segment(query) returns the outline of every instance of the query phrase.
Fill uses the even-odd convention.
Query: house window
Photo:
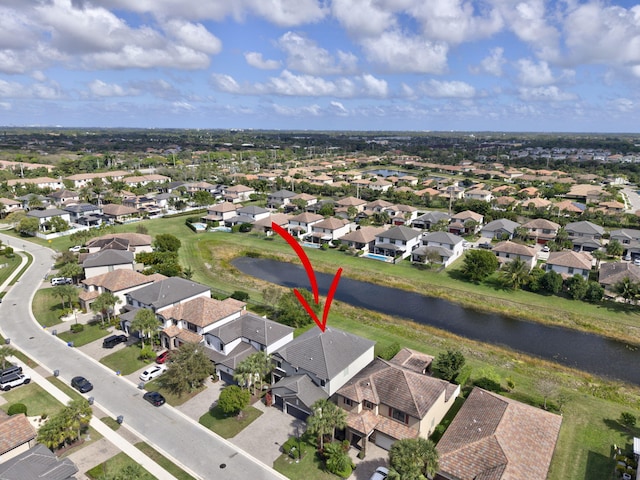
[[[197,332],[197,326],[191,323],[187,323],[187,328],[188,330],[193,332]]]
[[[574,269],[573,267],[569,267],[568,269],[568,273],[570,274],[574,274]]]
[[[353,406],[353,402],[352,400],[345,397],[343,397],[343,403],[347,405],[348,406],[352,407]]]
[[[405,424],[408,424],[408,415],[405,413],[401,411],[395,409],[391,407],[389,407],[389,416],[395,420]]]
[[[323,380],[320,380],[320,384],[322,387],[326,386],[326,382],[323,378]]]
[[[363,401],[363,406],[365,409],[372,410],[374,409],[374,405],[373,403],[366,400]]]

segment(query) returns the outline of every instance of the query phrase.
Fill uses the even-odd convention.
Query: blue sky
[[[0,5],[0,125],[86,127],[305,129],[362,130],[640,132],[640,4],[627,1],[607,2],[516,0],[3,0]]]

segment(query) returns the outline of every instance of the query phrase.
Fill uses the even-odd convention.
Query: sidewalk
[[[137,448],[120,434],[113,430],[100,420],[94,415],[91,420],[90,425],[115,447],[119,450],[125,453],[133,459],[153,475],[160,480],[177,480],[174,476],[170,474]],[[44,376],[24,364],[22,369],[31,376],[32,381],[36,383],[51,395],[65,405],[72,399],[69,396],[49,382]],[[105,447],[102,452],[103,459],[94,458],[96,466],[111,457],[113,454],[108,455],[111,449]]]

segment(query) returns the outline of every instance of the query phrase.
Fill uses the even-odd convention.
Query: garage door
[[[389,436],[379,432],[376,432],[375,439],[375,444],[380,447],[386,450],[390,450],[390,449],[392,445],[396,440],[393,438]]]
[[[287,413],[291,415],[300,420],[305,421],[309,415],[310,414],[300,409],[299,408],[287,403]]]
[[[220,371],[220,379],[227,384],[231,385],[235,385],[236,383],[233,378],[233,376],[226,372],[222,371]]]

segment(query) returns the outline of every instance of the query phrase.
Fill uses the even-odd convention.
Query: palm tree
[[[621,280],[613,285],[613,292],[622,297],[625,301],[625,303],[632,303],[637,297],[639,293],[640,289],[640,285],[632,280],[627,276]]]
[[[415,439],[404,439],[395,442],[389,452],[389,460],[390,468],[389,478],[412,479],[416,479],[427,477],[431,478],[438,470],[438,454],[432,441],[419,437]]]
[[[599,270],[601,261],[605,258],[606,258],[606,253],[600,250],[596,250],[592,252],[591,251],[592,256],[596,261],[596,270]]]
[[[529,265],[519,257],[518,257],[513,260],[505,264],[501,270],[500,275],[505,285],[514,290],[517,290],[526,283],[529,275]]]
[[[152,310],[145,308],[143,308],[137,311],[131,323],[130,330],[142,332],[143,338],[143,345],[144,343],[144,337],[149,337],[150,345],[153,343],[153,339],[158,330],[159,322]]]
[[[8,358],[15,355],[17,351],[11,347],[5,345],[1,347],[0,348],[0,361],[3,371],[6,367],[6,365]]]
[[[68,440],[73,441],[79,438],[83,429],[89,424],[92,414],[92,409],[89,403],[86,399],[82,398],[82,399],[71,400],[63,412],[68,428],[71,432],[68,435]]]
[[[324,435],[332,434],[332,442],[335,437],[335,429],[338,428],[342,429],[346,427],[346,421],[347,413],[334,403],[327,399],[320,399],[313,404],[312,408],[314,413],[308,417],[307,422],[308,428],[311,433],[317,435],[319,438],[320,449],[324,449]]]

